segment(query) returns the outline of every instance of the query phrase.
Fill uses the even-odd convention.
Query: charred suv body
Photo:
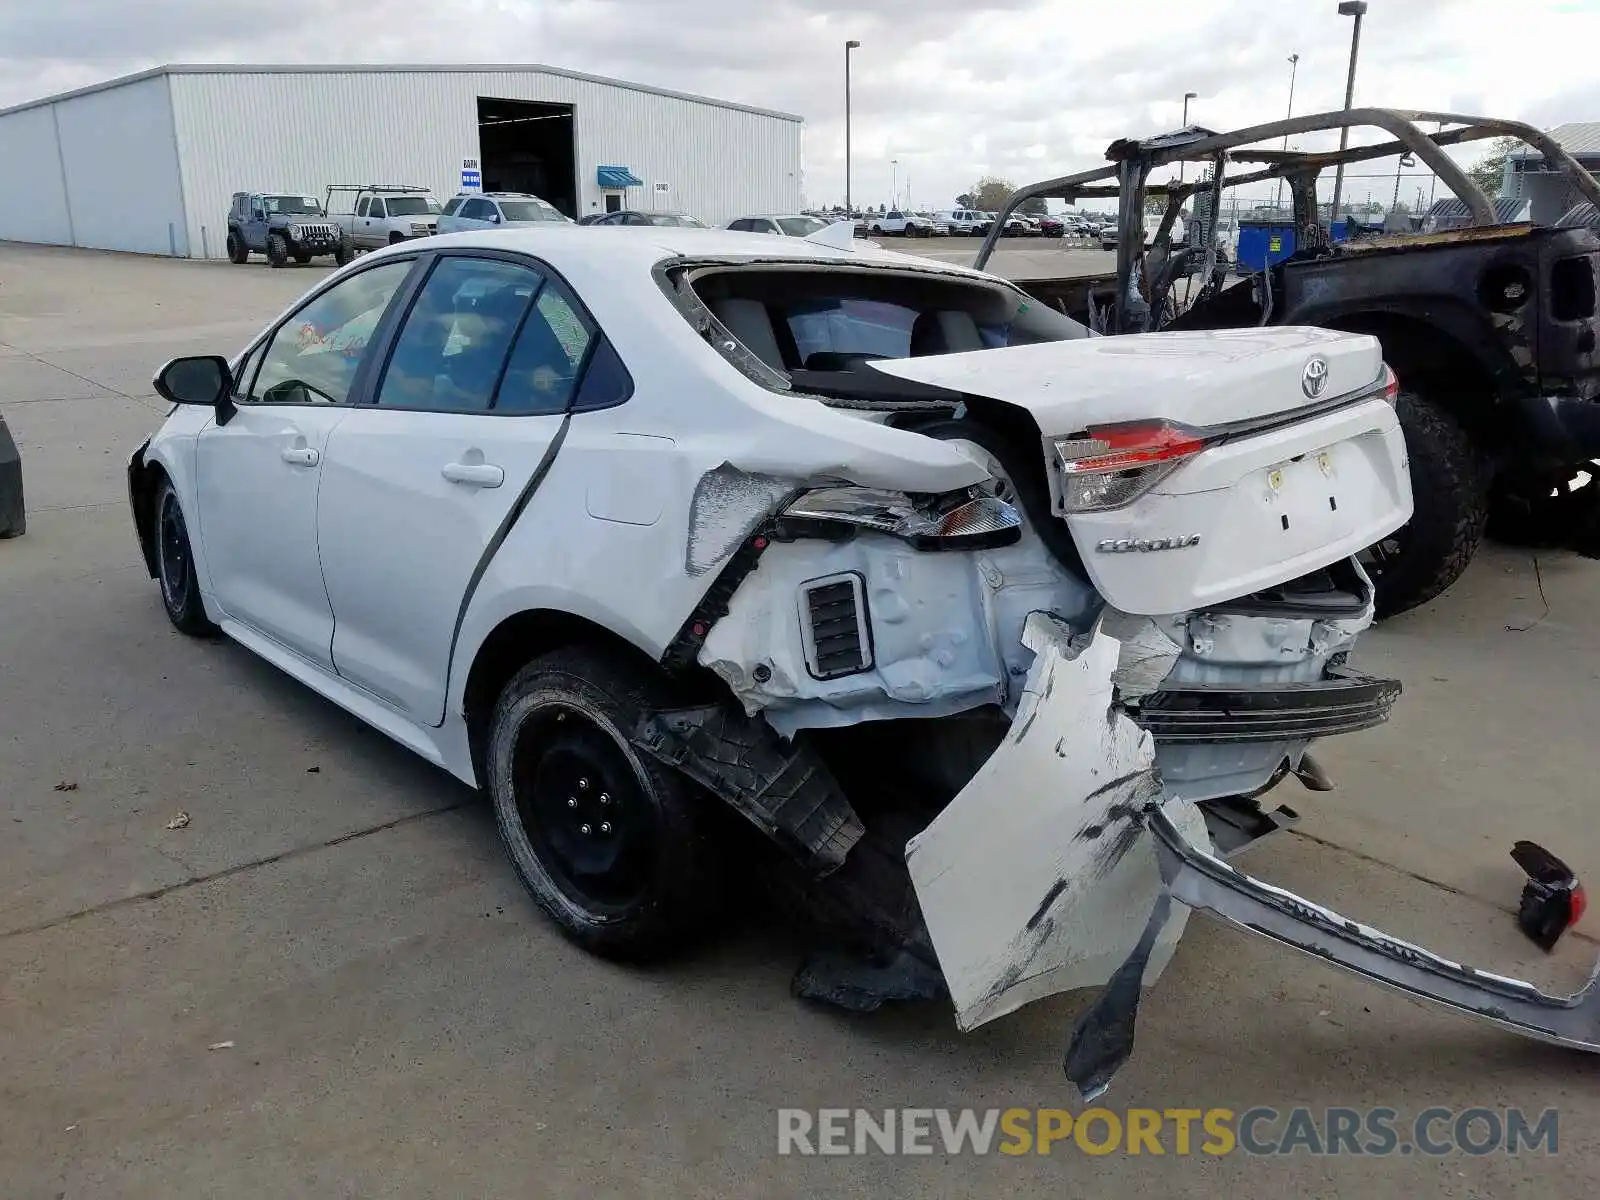
[[[237,357],[175,360],[156,383],[179,407],[129,465],[134,520],[171,620],[190,633],[219,629],[426,757],[490,793],[510,860],[541,907],[578,943],[617,958],[659,955],[705,928],[737,862],[750,863],[823,941],[795,980],[798,992],[868,1009],[892,996],[948,994],[965,1029],[1064,988],[1110,984],[1074,1045],[1073,1077],[1093,1091],[1126,1055],[1138,982],[1160,973],[1193,905],[1221,910],[1261,887],[1217,859],[1283,822],[1258,799],[1291,771],[1320,786],[1309,743],[1385,721],[1400,687],[1353,671],[1346,658],[1373,613],[1373,587],[1352,555],[1408,520],[1411,498],[1391,376],[1372,337],[1298,327],[1100,338],[996,278],[858,246],[685,229],[621,229],[614,238],[558,228],[442,237],[378,252],[322,284]],[[1300,946],[1318,943],[1322,910],[1289,896]]]

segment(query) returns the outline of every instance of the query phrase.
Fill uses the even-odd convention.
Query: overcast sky
[[[843,194],[843,41],[854,37],[854,195],[857,202],[888,201],[895,159],[902,189],[918,207],[946,207],[981,174],[996,174],[1018,184],[1099,164],[1110,140],[1177,126],[1185,91],[1194,91],[1190,120],[1219,130],[1274,119],[1287,109],[1291,52],[1300,54],[1294,109],[1300,113],[1341,106],[1351,23],[1331,0],[1237,0],[1216,4],[1154,0],[522,0],[384,0],[375,5],[336,0],[272,0],[248,9],[201,0],[11,0],[0,4],[0,107],[168,62],[523,62],[551,64],[797,113],[806,119],[806,198],[815,204],[839,202]],[[1600,0],[1372,0],[1363,27],[1356,102],[1520,117],[1542,125],[1600,117]],[[1347,184],[1347,194],[1388,199],[1393,180]]]

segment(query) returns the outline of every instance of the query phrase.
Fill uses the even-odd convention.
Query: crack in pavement
[[[50,930],[83,918],[157,900],[176,892],[235,876],[277,863],[288,861],[420,821],[463,809],[477,802],[475,797],[436,808],[406,815],[387,822],[353,831],[321,842],[296,847],[271,855],[230,866],[207,874],[195,875],[171,884],[132,895],[117,898],[21,927],[0,931],[0,941]]]

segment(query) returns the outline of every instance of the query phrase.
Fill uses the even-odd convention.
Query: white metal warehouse
[[[281,191],[322,197],[329,183],[428,185],[441,200],[460,191],[464,160],[479,160],[483,189],[533,191],[573,216],[615,208],[682,210],[715,224],[746,213],[795,211],[802,203],[802,123],[800,117],[542,66],[234,66],[170,65],[0,111],[0,239],[191,257],[224,258],[225,216],[235,191]]]

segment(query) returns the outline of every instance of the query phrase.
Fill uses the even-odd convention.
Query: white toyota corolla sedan
[[[1385,721],[1399,686],[1350,669],[1350,647],[1372,618],[1372,585],[1353,556],[1409,519],[1411,496],[1389,374],[1373,338],[1297,327],[1099,338],[996,277],[860,245],[845,224],[805,240],[683,228],[533,229],[442,236],[373,253],[322,281],[236,356],[175,359],[155,383],[176,408],[129,464],[130,501],[145,559],[173,624],[188,635],[221,632],[492,798],[508,856],[538,904],[582,946],[616,957],[658,956],[705,930],[729,901],[729,863],[749,864],[833,949],[801,968],[799,992],[867,1009],[896,996],[948,994],[965,1029],[1062,989],[1114,982],[1075,1043],[1068,1074],[1093,1092],[1127,1054],[1138,979],[1156,977],[1195,906],[1464,1011],[1513,1010],[1518,997],[1219,863],[1286,819],[1260,798],[1290,774],[1323,787],[1307,745]]]

